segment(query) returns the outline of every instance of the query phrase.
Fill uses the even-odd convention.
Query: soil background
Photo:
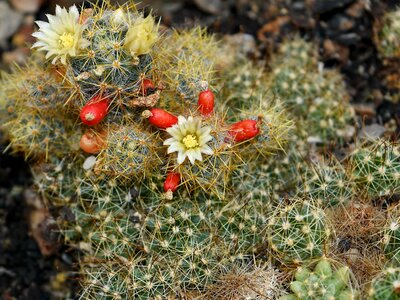
[[[387,79],[393,68],[381,61],[374,43],[374,29],[385,12],[400,6],[400,0],[378,1],[374,0],[229,0],[143,0],[139,6],[160,16],[163,25],[178,28],[200,25],[221,36],[228,35],[249,45],[249,59],[256,60],[263,59],[267,60],[282,40],[298,33],[309,41],[314,41],[320,52],[322,62],[328,67],[340,69],[346,81],[349,93],[360,122],[375,129],[391,127],[395,138],[399,135],[400,121],[400,105],[390,101],[393,94],[399,93]],[[31,190],[32,180],[28,163],[18,154],[11,155],[6,149],[8,139],[0,134],[0,299],[75,299],[77,292],[77,272],[74,261],[79,254],[72,249],[62,245],[62,240],[51,222],[51,215]],[[45,13],[53,13],[56,4],[67,7],[73,4],[83,7],[91,6],[81,1],[11,0],[0,0],[0,69],[8,70],[11,64],[17,63],[22,64],[29,53],[29,44],[33,42],[31,35],[35,29],[34,20],[47,20]],[[37,216],[50,220],[38,230],[33,224]]]

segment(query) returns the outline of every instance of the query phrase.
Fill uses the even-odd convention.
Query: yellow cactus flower
[[[129,50],[133,56],[137,56],[149,53],[152,47],[155,43],[158,37],[158,27],[155,23],[154,19],[150,14],[148,17],[144,18],[141,16],[136,19],[128,30],[125,40],[124,45],[125,49]]]

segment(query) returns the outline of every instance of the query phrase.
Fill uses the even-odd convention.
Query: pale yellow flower
[[[41,51],[47,51],[46,58],[53,58],[52,63],[54,64],[59,58],[62,64],[66,64],[66,60],[68,56],[72,57],[77,55],[78,50],[83,47],[85,42],[81,37],[83,26],[79,22],[79,13],[76,6],[71,6],[68,10],[57,5],[56,8],[56,16],[47,14],[48,22],[38,21],[35,23],[39,26],[39,30],[31,35],[37,38],[37,42],[31,48],[37,48]]]
[[[174,152],[178,152],[177,161],[178,164],[182,164],[187,157],[192,164],[194,164],[196,160],[202,161],[202,153],[212,155],[214,151],[206,144],[213,138],[210,134],[211,128],[208,126],[202,127],[201,120],[200,118],[194,118],[191,116],[187,119],[182,116],[178,116],[178,123],[166,129],[166,130],[172,137],[164,141],[164,145],[169,145],[167,152],[169,154]]]
[[[149,53],[152,47],[155,43],[158,37],[158,27],[155,23],[154,19],[150,14],[148,17],[144,18],[141,16],[136,19],[130,27],[127,32],[124,44],[125,49],[131,52],[132,56],[137,56]]]

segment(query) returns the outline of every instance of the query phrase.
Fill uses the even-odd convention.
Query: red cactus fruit
[[[228,133],[232,138],[234,142],[240,142],[248,140],[256,136],[260,131],[258,127],[257,121],[253,120],[244,120],[238,122],[231,125],[229,130]]]
[[[148,118],[149,122],[153,125],[161,129],[165,129],[174,125],[178,122],[178,118],[164,110],[157,108],[152,108],[148,110],[145,110],[142,114],[143,117]]]
[[[95,154],[99,152],[104,148],[105,144],[105,140],[106,134],[104,131],[100,132],[95,132],[91,130],[87,131],[81,138],[79,144],[81,149],[87,153],[91,154]]]
[[[141,95],[146,96],[151,94],[154,93],[155,89],[155,86],[152,80],[146,78],[144,79],[143,79],[141,83],[140,90]]]
[[[96,95],[85,104],[80,113],[80,117],[83,123],[90,126],[96,125],[102,121],[108,112],[109,100],[108,98],[103,98],[99,95]]]
[[[204,90],[206,91],[202,91],[199,95],[198,101],[198,105],[200,113],[204,116],[208,116],[209,115],[213,112],[214,106],[214,96],[213,92],[209,90]]]
[[[167,177],[164,183],[164,191],[167,192],[175,192],[177,189],[180,183],[180,174],[175,172],[170,172],[167,176]]]

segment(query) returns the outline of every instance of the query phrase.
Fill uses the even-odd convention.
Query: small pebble
[[[14,34],[21,24],[23,20],[23,16],[22,14],[11,9],[7,2],[0,2],[0,47],[1,47],[5,44],[6,40],[7,39]]]
[[[83,164],[83,168],[86,170],[90,170],[95,164],[96,162],[96,157],[94,156],[91,156],[87,157]]]
[[[43,2],[43,0],[10,0],[11,3],[14,8],[18,11],[22,13],[36,13],[39,9],[41,5]]]

